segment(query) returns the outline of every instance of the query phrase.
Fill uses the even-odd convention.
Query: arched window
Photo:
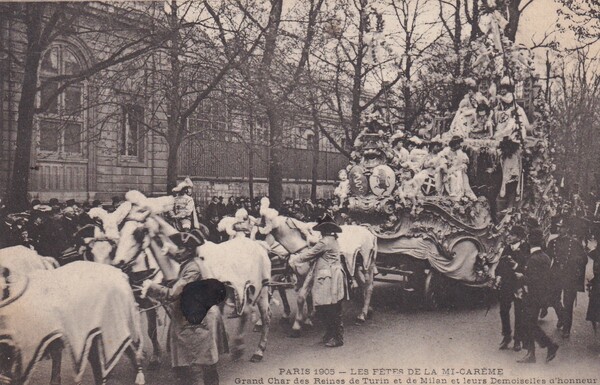
[[[46,51],[41,61],[40,74],[40,83],[41,89],[39,103],[41,110],[39,122],[39,149],[43,152],[77,155],[84,155],[84,116],[83,101],[84,83],[80,82],[70,85],[59,94],[57,92],[62,83],[51,79],[54,77],[64,75],[71,75],[79,73],[82,67],[81,61],[70,48],[64,45],[55,45]]]

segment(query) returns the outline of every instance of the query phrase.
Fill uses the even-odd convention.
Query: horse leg
[[[125,352],[132,364],[136,372],[135,385],[145,385],[145,377],[143,371],[141,355],[136,351],[132,345],[129,345]]]
[[[90,350],[88,358],[89,362],[92,369],[94,380],[95,385],[105,385],[107,382],[107,378],[104,377],[102,371],[102,365],[99,352],[98,345],[98,338],[96,338],[92,344],[92,348]]]
[[[147,321],[147,331],[151,341],[153,349],[152,355],[149,361],[148,366],[148,370],[154,370],[160,368],[160,347],[158,339],[158,317],[156,309],[151,309],[146,311]]]
[[[313,298],[311,293],[307,293],[306,298],[306,316],[303,322],[303,326],[307,328],[312,328],[314,325],[312,320],[315,316],[315,308],[313,304]]]
[[[244,331],[248,318],[249,318],[250,306],[246,306],[239,318],[237,333],[236,337],[234,338],[234,342],[231,354],[233,361],[238,360],[242,357],[244,350]]]
[[[297,309],[295,318],[290,336],[290,337],[295,338],[300,337],[300,333],[302,325],[305,321],[305,309],[306,295],[306,291],[301,288],[297,293]]]
[[[262,361],[264,353],[266,349],[271,317],[271,312],[269,300],[266,288],[263,288],[259,295],[257,304],[259,312],[261,317],[262,323],[261,337],[260,339],[258,348],[255,352],[251,358],[250,362],[258,362]]]
[[[283,322],[289,322],[289,321],[291,314],[291,310],[289,302],[287,297],[286,290],[285,288],[281,287],[277,288],[279,294],[282,301],[284,313],[281,320]]]
[[[61,385],[61,375],[62,353],[62,344],[59,340],[50,345],[49,355],[52,362],[51,372],[51,376],[50,385]]]
[[[374,273],[374,269],[372,267],[363,275],[358,273],[359,279],[359,283],[361,287],[362,291],[362,308],[360,313],[356,319],[357,323],[364,323],[372,310],[370,307],[370,302],[372,294],[373,288]]]

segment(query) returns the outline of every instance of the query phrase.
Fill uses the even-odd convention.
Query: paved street
[[[401,305],[401,291],[397,284],[377,283],[373,294],[374,316],[366,324],[359,326],[351,322],[358,309],[354,304],[346,304],[345,332],[345,346],[334,349],[325,348],[319,342],[322,331],[318,325],[298,339],[287,338],[288,328],[280,324],[281,306],[274,306],[274,321],[264,362],[256,364],[248,361],[259,335],[249,330],[245,358],[233,363],[228,354],[222,357],[219,366],[222,384],[241,383],[239,379],[255,380],[263,378],[266,384],[270,377],[282,379],[306,378],[313,382],[315,369],[336,369],[336,375],[322,378],[343,378],[350,375],[350,370],[367,369],[373,378],[383,378],[372,375],[375,368],[402,369],[404,379],[409,373],[409,369],[420,369],[422,375],[435,370],[439,377],[441,369],[476,369],[480,368],[503,369],[502,378],[542,376],[547,379],[556,377],[597,378],[600,372],[600,337],[595,337],[591,325],[584,321],[588,294],[579,294],[572,334],[570,340],[563,340],[555,329],[556,317],[553,311],[540,323],[561,346],[556,359],[548,365],[544,363],[546,350],[538,349],[538,363],[530,365],[516,364],[515,360],[525,354],[511,351],[499,351],[497,347],[501,339],[498,308],[495,304],[486,316],[486,305],[474,304],[433,311],[407,308]],[[147,384],[170,384],[172,379],[167,353],[165,353],[161,370],[146,372]],[[135,376],[128,362],[124,359],[115,370],[109,384],[133,384]],[[38,366],[32,384],[48,383],[50,365],[47,361]],[[287,375],[279,376],[279,369],[311,368],[310,375],[303,376]],[[70,360],[66,357],[63,367],[63,384],[73,384]],[[88,367],[84,383],[93,384]],[[236,320],[226,320],[232,331]],[[164,341],[164,329],[161,334]],[[475,379],[483,377],[470,376]]]

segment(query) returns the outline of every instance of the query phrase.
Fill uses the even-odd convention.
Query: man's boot
[[[535,351],[533,350],[528,350],[527,354],[522,358],[518,360],[517,359],[517,363],[534,363],[536,362]]]
[[[557,351],[559,347],[559,345],[555,344],[551,344],[548,348],[547,352],[546,363],[550,362],[552,360],[556,357]]]
[[[499,348],[500,350],[504,350],[508,349],[508,347],[512,339],[510,335],[505,335],[502,340]]]

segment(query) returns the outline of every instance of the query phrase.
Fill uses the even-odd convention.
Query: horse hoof
[[[279,321],[280,324],[289,324],[290,322],[290,318],[288,317],[282,317]]]
[[[161,365],[159,360],[155,359],[154,360],[150,360],[147,367],[147,370],[159,370]]]
[[[364,316],[362,315],[360,315],[356,317],[355,322],[356,324],[361,325],[365,323],[366,321]]]
[[[254,354],[249,361],[254,363],[261,362],[263,358],[263,356],[258,354]]]
[[[310,330],[314,328],[314,323],[313,325],[312,321],[308,321],[304,323],[303,324],[303,328],[308,329],[306,330]]]
[[[297,338],[301,337],[301,333],[300,330],[292,330],[289,336],[291,338]]]
[[[255,325],[253,329],[253,332],[261,332],[263,330],[263,326],[261,325]]]

